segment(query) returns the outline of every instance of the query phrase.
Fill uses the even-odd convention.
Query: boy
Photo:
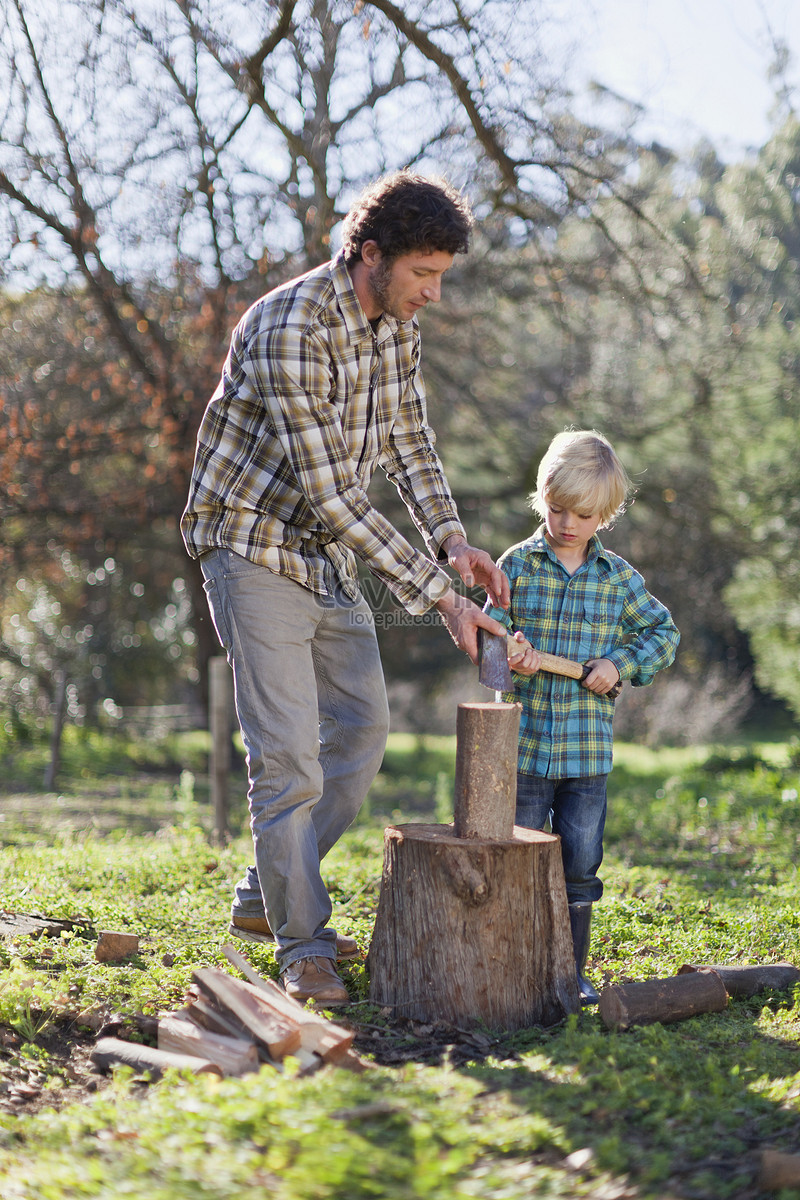
[[[613,688],[621,679],[642,687],[673,661],[680,636],[667,609],[646,591],[642,577],[623,559],[604,548],[596,534],[622,512],[632,484],[609,441],[594,431],[567,431],[555,437],[542,460],[530,505],[544,521],[533,537],[507,550],[497,563],[509,579],[512,600],[507,613],[493,607],[490,613],[514,631],[521,650],[509,657],[516,689],[502,698],[522,703],[518,769],[516,822],[520,825],[541,830],[550,817],[553,833],[560,836],[581,1003],[596,1003],[600,996],[583,974],[589,947],[592,903],[600,899],[604,888],[598,876],[606,811],[606,782],[612,763]],[[538,671],[541,662],[534,648],[587,663],[592,669],[583,683]]]

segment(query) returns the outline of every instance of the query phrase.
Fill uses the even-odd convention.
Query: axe
[[[508,652],[518,645],[510,635],[502,636],[492,634],[482,628],[478,628],[479,661],[479,682],[488,688],[499,691],[511,691],[514,687],[508,662]],[[591,671],[591,667],[566,658],[538,651],[541,661],[540,669],[550,673],[572,678],[580,682],[586,678]],[[616,699],[623,687],[620,679],[606,695],[609,699]]]

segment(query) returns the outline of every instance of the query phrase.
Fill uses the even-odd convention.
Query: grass
[[[10,1073],[24,1057],[45,1078],[54,1103],[29,1114],[0,1113],[0,1194],[9,1200],[130,1197],[152,1200],[223,1200],[253,1189],[281,1200],[383,1200],[556,1197],[757,1200],[759,1151],[767,1147],[800,1154],[800,987],[730,1002],[725,1012],[614,1034],[591,1009],[551,1028],[485,1038],[488,1051],[425,1064],[425,1034],[411,1026],[400,1031],[369,1005],[363,965],[345,967],[362,1054],[371,1037],[401,1039],[409,1061],[397,1067],[378,1066],[362,1077],[331,1069],[306,1079],[265,1070],[241,1080],[171,1077],[145,1090],[122,1070],[111,1086],[79,1104],[57,1102],[70,1080],[46,1049],[53,1029],[78,1035],[88,1012],[153,1013],[178,1005],[197,965],[222,964],[231,888],[251,852],[240,803],[233,813],[238,833],[226,847],[213,846],[203,775],[203,743],[193,738],[150,750],[71,737],[59,797],[40,795],[35,747],[10,747],[1,765],[13,787],[3,801],[0,909],[86,919],[96,928],[128,929],[140,935],[140,954],[120,965],[99,964],[80,926],[57,939],[0,942],[0,1026],[16,1033],[21,1049],[0,1048],[0,1072]],[[790,742],[658,751],[619,745],[611,782],[603,902],[596,907],[590,975],[598,985],[672,975],[682,963],[800,962],[797,859],[800,840],[800,755]],[[383,826],[395,820],[447,820],[451,806],[454,740],[394,736],[365,810],[324,864],[337,926],[368,943],[378,899]],[[272,950],[248,945],[248,955],[261,973],[276,974]]]

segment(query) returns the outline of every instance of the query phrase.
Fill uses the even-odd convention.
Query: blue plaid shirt
[[[521,631],[536,649],[580,661],[603,657],[613,661],[623,679],[638,687],[652,682],[656,672],[672,664],[680,636],[667,608],[646,590],[642,577],[624,559],[604,548],[596,534],[590,542],[587,559],[571,577],[548,545],[542,526],[533,537],[509,549],[497,562],[510,581],[511,601],[508,613],[494,607],[487,610],[511,631]],[[612,767],[614,701],[591,692],[574,680],[540,671],[532,676],[514,675],[515,691],[502,694],[505,701],[522,703],[518,764],[520,772],[554,779],[607,774]]]

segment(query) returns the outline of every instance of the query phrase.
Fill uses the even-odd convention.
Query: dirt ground
[[[111,1077],[98,1071],[90,1057],[99,1037],[115,1037],[157,1045],[156,1023],[153,1017],[136,1016],[123,1020],[117,1014],[89,1009],[80,1014],[67,1014],[48,1022],[32,1042],[44,1052],[39,1059],[23,1048],[25,1040],[16,1030],[0,1024],[0,1112],[32,1114],[46,1108],[59,1108],[81,1102],[108,1085]],[[358,1004],[336,1011],[335,1022],[355,1032],[353,1048],[364,1060],[383,1066],[398,1066],[411,1061],[433,1065],[449,1062],[457,1066],[489,1057],[516,1058],[515,1052],[484,1030],[469,1030],[391,1018],[382,1014],[378,1025],[363,1016],[365,1006],[373,1019],[376,1011],[370,1006]],[[40,939],[43,959],[47,957],[47,939],[89,923],[52,919],[33,914],[0,912],[0,939],[12,941],[22,935]],[[31,1013],[34,1025],[41,1014]],[[143,1078],[139,1082],[144,1089],[149,1083]]]
[[[143,1037],[136,1023],[112,1020],[100,1027],[96,1033],[83,1030],[70,1021],[59,1022],[36,1038],[35,1044],[47,1052],[46,1067],[21,1052],[24,1039],[7,1027],[0,1026],[0,1111],[31,1114],[46,1108],[55,1109],[83,1101],[109,1084],[111,1077],[98,1071],[90,1058],[98,1037],[126,1037],[126,1031],[155,1045],[155,1039]],[[481,1060],[489,1055],[513,1057],[503,1051],[502,1041],[480,1032],[401,1021],[378,1027],[352,1020],[342,1011],[336,1015],[336,1023],[355,1032],[354,1049],[365,1060],[379,1065],[395,1066],[412,1061],[433,1065],[447,1061],[456,1066]],[[149,1081],[143,1078],[134,1080],[135,1084],[146,1087]]]
[[[35,1041],[47,1052],[46,1067],[40,1066],[37,1061],[20,1053],[23,1042],[21,1036],[0,1025],[0,1111],[34,1113],[45,1108],[59,1108],[74,1103],[79,1103],[108,1084],[109,1078],[96,1073],[90,1057],[95,1041],[95,1034],[82,1034],[69,1024],[57,1025]]]
[[[46,1052],[38,1059],[22,1052],[25,1040],[13,1029],[0,1024],[0,1112],[32,1114],[46,1108],[60,1108],[83,1101],[109,1084],[110,1077],[97,1071],[90,1057],[99,1037],[111,1036],[157,1044],[153,1017],[134,1017],[123,1022],[115,1013],[90,1011],[81,1015],[92,1022],[90,1029],[72,1013],[47,1024],[33,1044]],[[482,1030],[473,1031],[383,1017],[377,1025],[362,1015],[364,1006],[356,1004],[336,1012],[335,1022],[354,1031],[354,1050],[367,1061],[383,1066],[397,1066],[411,1061],[433,1065],[449,1062],[456,1066],[488,1057],[515,1058],[513,1050]],[[18,913],[0,913],[0,940],[28,935],[44,939],[58,937],[62,928],[75,928],[80,924]],[[41,797],[21,794],[3,797],[7,820],[38,829],[41,818]],[[111,784],[107,796],[94,796],[93,826],[119,828],[121,802]],[[80,804],[71,812],[68,799],[58,815],[60,822],[79,829],[86,822],[86,811]],[[147,829],[159,827],[167,811],[146,814]],[[109,811],[103,809],[102,800],[108,801]],[[7,801],[16,805],[12,814]],[[142,1078],[141,1086],[146,1089],[148,1082]],[[102,808],[102,820],[96,813]]]

